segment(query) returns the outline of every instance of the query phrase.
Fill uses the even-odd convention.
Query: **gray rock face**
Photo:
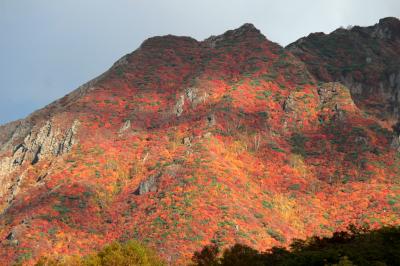
[[[186,146],[190,147],[191,145],[192,137],[184,137],[182,141],[182,143]]]
[[[186,94],[189,100],[189,101],[193,102],[197,97],[198,89],[194,87],[190,87],[186,89]]]
[[[317,91],[320,98],[320,100],[321,104],[325,104],[329,102],[338,94],[337,92],[337,88],[333,82],[331,86],[322,86],[318,87]]]
[[[399,153],[400,151],[400,136],[396,134],[395,133],[395,137],[394,135],[391,143],[391,148],[392,148],[398,151]]]
[[[57,151],[55,154],[56,155],[60,155],[69,152],[72,148],[73,146],[76,142],[77,141],[75,137],[78,131],[79,121],[77,120],[75,120],[72,125],[71,128],[69,128],[64,138],[63,137],[60,143],[59,143]]]
[[[183,94],[180,94],[178,99],[173,109],[173,113],[178,117],[179,117],[183,114],[184,110],[185,101],[193,108],[195,108],[198,104],[203,103],[207,99],[208,95],[205,91],[203,92],[197,88],[195,87],[190,87],[185,89]]]
[[[352,96],[356,99],[360,99],[367,98],[371,95],[378,95],[384,109],[385,109],[392,115],[394,119],[398,119],[400,116],[400,111],[399,107],[400,103],[400,69],[388,75],[380,81],[378,85],[374,87],[368,86],[359,82],[355,82],[352,75],[342,76],[340,82],[350,89]]]
[[[226,40],[233,39],[247,38],[245,37],[251,35],[263,36],[261,33],[253,24],[249,23],[245,23],[240,27],[239,28],[234,30],[230,30],[221,35],[217,36],[211,36],[205,40],[204,41],[205,44],[211,48],[216,48],[221,43]]]
[[[186,95],[192,106],[193,107],[195,107],[206,100],[208,96],[207,92],[201,92],[198,88],[194,87],[190,87],[185,90],[186,94]]]
[[[23,163],[24,159],[26,158],[31,160],[31,164],[35,164],[39,162],[41,158],[54,156],[58,156],[68,152],[71,150],[76,141],[75,136],[77,132],[79,123],[76,119],[68,130],[63,134],[60,129],[54,128],[52,123],[49,119],[45,125],[41,127],[38,133],[36,134],[32,131],[27,135],[22,143],[17,145],[17,151],[13,157],[13,162],[20,162],[19,165]]]
[[[145,180],[141,182],[138,188],[134,193],[136,195],[142,195],[151,192],[156,192],[158,189],[158,187],[162,173],[157,173],[159,174],[152,175],[150,176]]]
[[[22,142],[32,129],[33,125],[29,122],[25,120],[19,120],[21,121],[12,122],[2,126],[0,126],[0,153],[7,152],[5,151],[13,150],[15,151],[14,147],[13,147],[15,143]]]
[[[23,176],[17,176],[17,177],[9,188],[10,193],[9,194],[7,201],[9,203],[10,203],[14,200],[16,195],[18,194],[20,186],[22,182],[23,178]]]
[[[378,24],[374,25],[372,28],[372,32],[370,33],[371,37],[380,39],[385,40],[395,40],[399,38],[400,38],[400,22],[398,18],[392,17],[388,17],[386,18],[380,19]]]
[[[221,36],[211,36],[204,41],[204,43],[208,46],[213,49],[216,48],[216,47],[218,43],[223,41],[225,39],[223,35],[219,35]]]
[[[325,83],[318,86],[317,92],[318,92],[320,108],[326,108],[330,109],[333,113],[332,120],[335,121],[346,121],[346,111],[343,110],[343,105],[348,106],[352,106],[356,109],[354,102],[351,98],[349,88],[345,87],[345,86],[338,82],[332,82],[330,83]]]
[[[26,132],[29,127],[23,124],[16,128],[9,140],[2,146],[1,151],[3,156],[0,159],[0,197],[6,195],[9,203],[16,195],[22,182],[22,176],[15,177],[19,170],[25,165],[29,164],[33,165],[45,158],[51,158],[59,156],[69,152],[77,141],[76,135],[78,131],[79,121],[75,120],[69,128],[63,132],[61,129],[54,126],[51,119],[39,128],[31,128]],[[11,143],[20,140],[20,143],[12,147]]]
[[[5,239],[6,244],[14,246],[16,246],[20,243],[19,242],[17,238],[17,232],[14,230],[12,230],[7,236]]]
[[[121,127],[119,131],[119,134],[122,134],[131,128],[131,122],[130,120],[126,120],[125,122]]]
[[[398,119],[400,115],[399,101],[400,89],[400,19],[393,17],[388,17],[380,20],[377,24],[367,27],[356,26],[350,29],[338,29],[329,34],[315,33],[301,39],[287,46],[286,49],[302,60],[306,65],[308,70],[321,82],[339,82],[348,87],[355,102],[358,106],[382,119]],[[341,45],[336,45],[339,41]],[[346,60],[337,60],[343,58]]]
[[[334,109],[334,113],[333,120],[338,121],[345,121],[346,117],[345,113],[340,107],[338,104],[335,104]]]
[[[294,98],[292,94],[290,94],[284,102],[283,105],[283,109],[286,113],[293,112],[295,109],[296,104],[296,100]]]
[[[185,101],[185,97],[184,95],[180,95],[180,96],[174,107],[174,112],[177,117],[181,116],[183,112],[183,108]]]
[[[391,39],[392,35],[392,34],[389,28],[378,25],[373,31],[371,34],[371,37],[375,38],[384,39]]]

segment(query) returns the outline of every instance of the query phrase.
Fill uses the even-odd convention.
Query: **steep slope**
[[[400,56],[400,19],[389,17],[380,20],[376,25],[368,27],[361,27],[357,26],[347,29],[340,28],[329,34],[319,33],[313,33],[289,45],[287,49],[306,63],[308,70],[319,80],[324,82],[333,81],[339,81],[349,87],[355,102],[366,111],[374,114],[380,118],[390,120],[399,118],[400,112]]]
[[[362,112],[353,102],[348,88],[338,83],[317,83],[302,62],[280,46],[269,41],[250,23],[239,28],[200,42],[188,37],[165,36],[148,39],[134,52],[123,57],[107,73],[25,119],[0,127],[0,200],[2,213],[0,217],[0,262],[7,265],[15,261],[33,262],[41,255],[84,254],[112,240],[136,238],[153,246],[171,263],[183,264],[193,251],[210,242],[225,245],[240,242],[257,248],[288,244],[291,238],[301,238],[317,234],[330,234],[333,230],[345,228],[348,223],[378,225],[399,223],[399,158],[390,146],[392,131],[381,126],[374,117]]]

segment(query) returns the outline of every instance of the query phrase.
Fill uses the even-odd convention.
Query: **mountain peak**
[[[238,28],[231,30],[229,30],[222,34],[217,36],[213,35],[203,41],[208,44],[212,47],[223,41],[227,41],[230,42],[232,41],[237,42],[254,40],[255,39],[264,40],[266,39],[259,29],[256,28],[253,24],[249,23],[244,24]]]
[[[253,34],[262,35],[259,29],[258,29],[251,23],[246,23],[236,29],[230,30],[224,33],[223,35],[230,35],[238,37],[250,34]]]
[[[400,26],[400,20],[398,18],[394,17],[385,17],[387,18],[383,18],[379,20],[379,24],[382,25],[395,25]]]
[[[400,21],[398,18],[394,17],[387,17],[379,20],[379,23],[374,26],[373,36],[378,38],[383,39],[391,40],[400,39]]]
[[[245,23],[237,29],[236,28],[236,32],[237,30],[246,31],[256,31],[260,32],[259,31],[254,25],[255,24],[249,23]]]

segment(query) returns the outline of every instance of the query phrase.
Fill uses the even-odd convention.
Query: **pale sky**
[[[191,36],[199,40],[236,28],[247,22],[253,23],[269,39],[282,45],[286,45],[312,32],[322,31],[328,33],[341,26],[356,25],[366,26],[376,24],[380,18],[391,16],[400,17],[400,0],[234,0],[0,0],[0,124],[21,118],[70,92],[80,85],[105,71],[120,57],[135,50],[145,39],[152,36],[170,34]]]

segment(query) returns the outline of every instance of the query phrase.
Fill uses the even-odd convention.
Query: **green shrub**
[[[81,258],[77,256],[57,258],[51,258],[43,257],[37,262],[36,266],[160,266],[165,264],[152,250],[142,245],[136,241],[132,240],[125,243],[114,242],[106,246],[97,253]]]
[[[271,228],[269,228],[268,227],[267,232],[271,237],[280,242],[283,243],[286,241],[284,236],[283,236],[278,232]]]
[[[400,265],[400,227],[388,227],[373,231],[369,231],[365,228],[358,228],[354,226],[349,226],[349,232],[335,232],[332,237],[313,237],[306,240],[294,240],[290,246],[290,250],[279,247],[274,247],[264,252],[260,252],[247,246],[237,244],[226,250],[220,256],[217,248],[212,249],[213,253],[207,252],[204,248],[202,252],[197,252],[197,257],[191,260],[196,265],[228,266],[255,265],[293,266],[350,265]],[[272,231],[268,233],[275,236],[276,232]],[[199,261],[206,262],[201,264]],[[208,251],[211,249],[208,245]]]
[[[300,190],[301,187],[300,184],[293,184],[289,186],[288,189],[291,190]]]
[[[305,143],[309,140],[305,136],[299,133],[295,133],[291,136],[290,141],[290,142],[292,146],[292,152],[303,156],[306,156],[307,154],[305,150]]]
[[[273,208],[273,204],[270,202],[263,200],[262,203],[263,207],[267,209],[272,209]]]

